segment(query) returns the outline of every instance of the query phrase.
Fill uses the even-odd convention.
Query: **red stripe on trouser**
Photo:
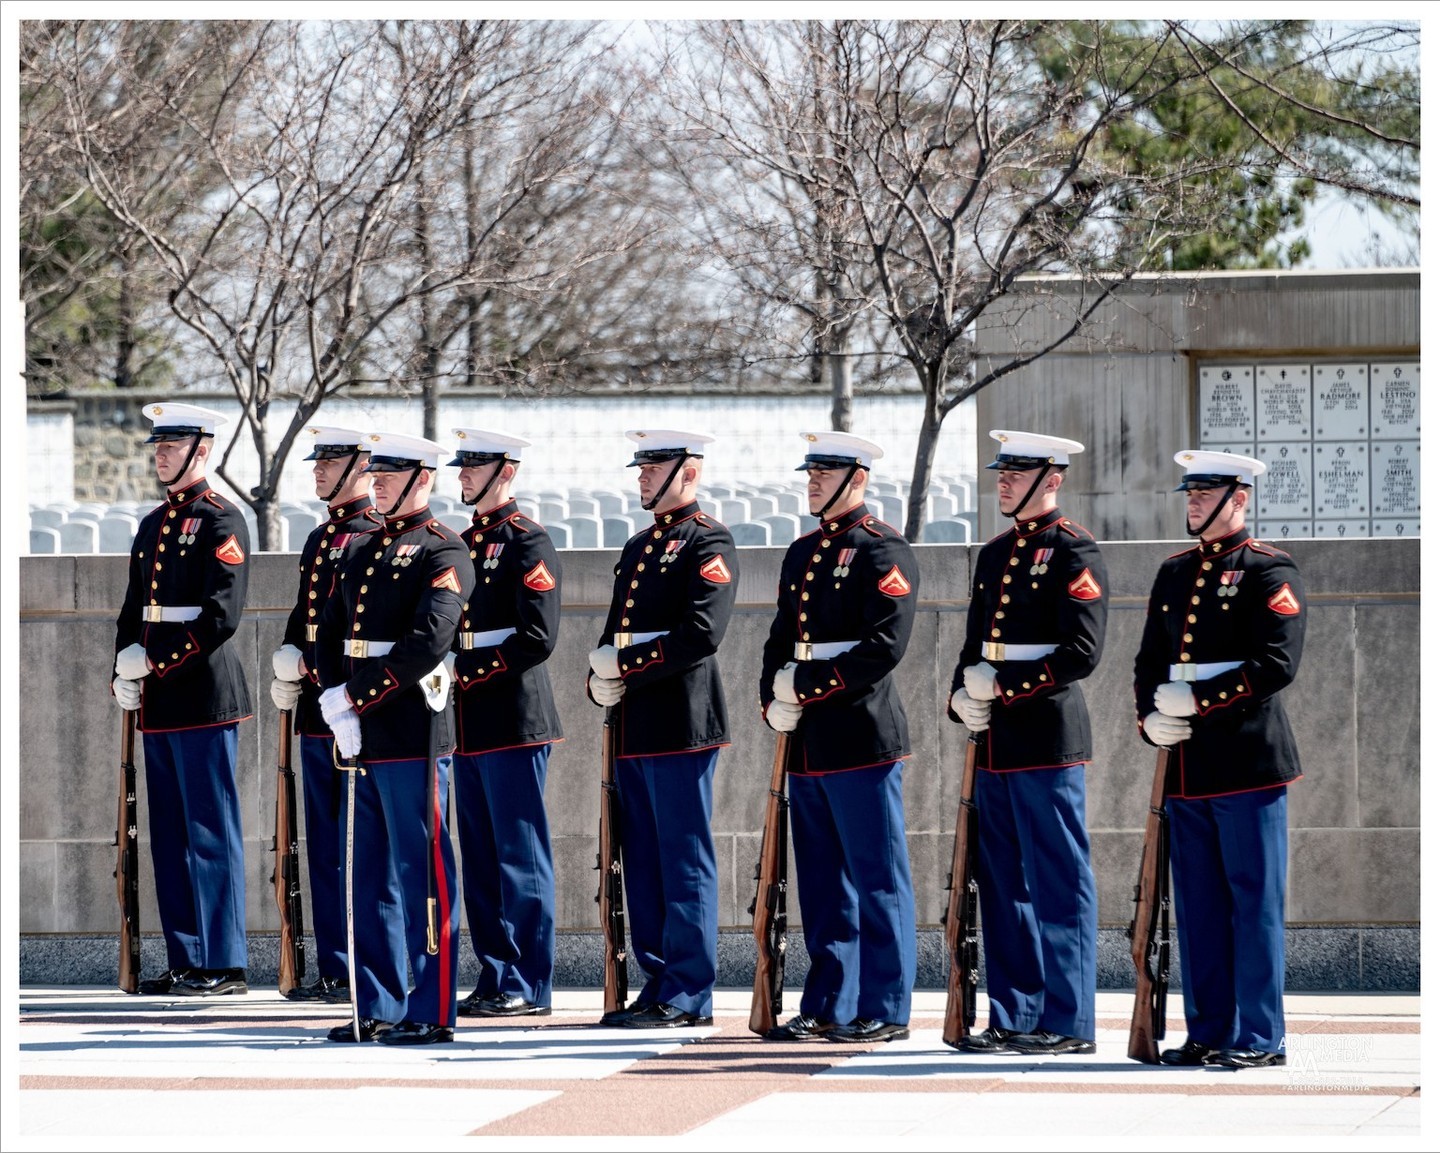
[[[432,855],[437,888],[437,910],[439,955],[438,1024],[444,1025],[449,1021],[452,980],[450,969],[450,900],[441,850],[442,820],[439,797],[439,776],[438,771],[435,775],[435,787],[431,799],[434,832],[430,847]]]

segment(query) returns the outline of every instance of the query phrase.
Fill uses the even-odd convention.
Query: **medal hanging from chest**
[[[417,544],[399,545],[390,562],[393,567],[408,567],[414,558],[421,550],[421,546]]]
[[[1033,555],[1033,562],[1029,570],[1031,575],[1042,575],[1048,572],[1048,562],[1054,552],[1053,548],[1037,549]]]
[[[196,543],[197,534],[201,524],[200,518],[187,518],[181,522],[178,544],[189,545]]]
[[[666,546],[664,551],[659,558],[659,564],[664,567],[677,558],[678,554],[684,546],[686,542],[682,539],[671,539],[666,542]]]
[[[858,550],[852,547],[840,550],[837,556],[837,563],[831,574],[839,579],[849,575],[851,564]]]
[[[1219,583],[1216,590],[1217,596],[1223,598],[1232,597],[1238,594],[1238,586],[1244,574],[1243,570],[1229,570],[1220,572]]]
[[[494,543],[486,545],[485,552],[485,558],[482,563],[482,567],[486,569],[494,569],[498,568],[500,555],[505,547],[504,543]]]
[[[339,560],[348,544],[356,534],[350,533],[343,533],[334,537],[330,543],[328,554],[328,559],[333,562]]]

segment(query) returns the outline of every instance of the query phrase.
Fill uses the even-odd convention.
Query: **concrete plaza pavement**
[[[749,990],[718,990],[713,1027],[652,1031],[599,1028],[599,990],[558,990],[552,1017],[505,1021],[461,1020],[454,1044],[410,1048],[329,1044],[325,1030],[348,1017],[343,1007],[291,1004],[271,988],[214,999],[135,997],[94,987],[24,987],[19,990],[18,1020],[7,1022],[11,1090],[4,1113],[4,1149],[717,1149],[1201,1148],[1427,1148],[1420,1123],[1420,997],[1384,994],[1287,996],[1288,1065],[1244,1071],[1147,1067],[1125,1057],[1131,995],[1101,992],[1096,1055],[1045,1058],[965,1056],[941,1044],[944,993],[916,992],[909,1039],[871,1046],[764,1042],[748,1031]],[[1179,992],[1172,993],[1166,1045],[1184,1041]],[[786,992],[786,1015],[798,1005],[798,991]]]

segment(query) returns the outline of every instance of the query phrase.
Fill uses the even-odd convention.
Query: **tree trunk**
[[[286,547],[284,524],[281,515],[279,498],[275,496],[261,496],[250,503],[256,515],[257,532],[259,537],[259,550],[270,552],[284,551]]]
[[[912,543],[918,543],[922,536],[927,517],[927,496],[944,415],[937,402],[938,387],[927,387],[926,406],[918,437],[906,517],[905,538]]]
[[[832,395],[831,427],[833,431],[851,432],[853,420],[853,371],[851,358],[847,355],[848,339],[841,348],[828,354]]]

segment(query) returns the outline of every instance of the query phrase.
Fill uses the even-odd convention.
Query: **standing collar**
[[[1016,521],[1014,525],[1014,531],[1017,536],[1024,537],[1046,530],[1063,518],[1061,510],[1057,507],[1038,516]]]
[[[476,511],[472,516],[472,526],[482,530],[495,527],[505,522],[518,513],[518,501],[514,497],[482,514]]]
[[[433,519],[431,512],[427,504],[416,511],[391,518],[387,518],[384,523],[384,529],[387,534],[406,531],[427,523]]]
[[[369,496],[363,496],[335,505],[329,506],[329,518],[332,523],[343,522],[363,513],[373,507],[373,502]]]
[[[832,536],[846,531],[870,517],[871,513],[863,500],[860,503],[836,515],[827,517],[821,522],[820,527],[823,534],[827,536]]]
[[[701,511],[698,501],[692,501],[686,504],[679,506],[664,513],[655,513],[655,524],[659,527],[665,527],[693,517]]]
[[[1242,524],[1238,529],[1217,540],[1209,542],[1201,540],[1197,545],[1197,551],[1203,556],[1211,556],[1230,552],[1246,543],[1252,537],[1247,525]]]
[[[185,488],[174,492],[166,492],[166,502],[173,507],[178,507],[191,502],[211,490],[207,479],[202,477]]]

